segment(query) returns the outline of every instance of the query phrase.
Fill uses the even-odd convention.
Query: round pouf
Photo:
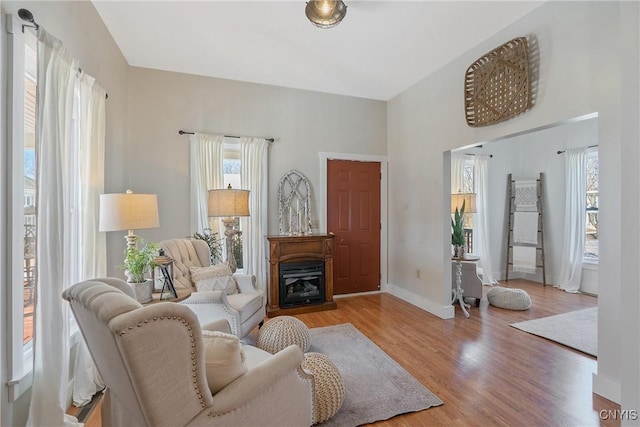
[[[278,316],[267,321],[259,330],[257,340],[257,346],[261,349],[270,353],[274,354],[290,345],[296,344],[304,353],[310,349],[310,335],[307,326],[297,318],[289,316]]]
[[[335,415],[341,407],[344,401],[345,393],[344,383],[341,375],[339,371],[332,361],[326,355],[319,353],[312,352],[304,354],[304,359],[302,363],[302,368],[312,373],[314,377],[314,405],[315,409],[314,424],[323,422],[329,419]]]
[[[501,287],[497,286],[491,288],[487,293],[487,298],[490,305],[501,308],[513,310],[528,310],[531,306],[531,299],[527,292],[521,289]]]

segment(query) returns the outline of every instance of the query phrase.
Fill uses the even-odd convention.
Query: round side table
[[[471,255],[467,255],[463,258],[457,257],[452,257],[452,259],[456,264],[456,290],[455,288],[452,304],[458,301],[463,312],[466,318],[471,317],[466,308],[470,308],[470,305],[465,303],[463,299],[463,295],[464,291],[462,287],[462,261],[467,261],[476,262],[481,258],[476,256]]]

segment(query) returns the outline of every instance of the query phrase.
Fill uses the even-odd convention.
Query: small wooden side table
[[[152,301],[141,305],[145,306],[162,302],[179,302],[184,300],[188,298],[192,293],[191,289],[181,288],[176,288],[176,292],[178,296],[177,298],[169,298],[160,300],[160,296],[163,294],[160,292],[154,292],[152,295]]]
[[[471,317],[467,310],[471,305],[464,303],[463,295],[464,291],[462,287],[462,262],[465,261],[477,262],[480,258],[480,257],[470,255],[466,255],[464,258],[452,257],[452,259],[456,264],[456,288],[454,291],[454,295],[452,300],[452,304],[458,301],[463,312],[466,318]]]

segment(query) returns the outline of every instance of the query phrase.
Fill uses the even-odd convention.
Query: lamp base
[[[235,258],[233,254],[232,246],[228,246],[227,255],[227,261],[226,261],[229,268],[232,273],[235,273],[237,269],[237,264]]]
[[[137,245],[137,237],[134,233],[133,235],[133,230],[129,230],[128,234],[124,236],[125,239],[127,243],[127,249],[132,249],[136,247]]]
[[[235,218],[229,217],[231,218],[223,218],[222,221],[225,228],[226,245],[227,255],[227,264],[232,273],[235,273],[237,269],[237,265],[233,251],[233,238],[237,235],[241,235],[241,232],[234,229],[236,222]]]

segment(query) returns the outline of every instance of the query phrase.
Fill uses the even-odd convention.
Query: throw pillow
[[[202,330],[206,375],[209,387],[212,393],[215,394],[247,371],[244,354],[242,350],[240,341],[237,336],[221,332]]]
[[[230,269],[226,264],[217,264],[217,265],[205,267],[190,267],[191,278],[195,285],[197,291],[207,291],[218,290],[223,291],[228,295],[239,293]]]

